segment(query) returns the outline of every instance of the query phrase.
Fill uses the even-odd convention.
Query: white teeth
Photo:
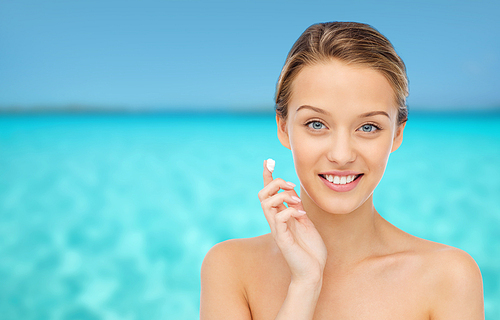
[[[333,183],[336,184],[342,184],[340,185],[351,183],[356,177],[356,175],[339,176],[329,175],[324,175],[324,176],[328,181]]]
[[[346,176],[341,176],[340,180],[340,184],[346,184]]]

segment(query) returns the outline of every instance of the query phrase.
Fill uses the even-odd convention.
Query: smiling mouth
[[[342,185],[349,184],[355,181],[360,178],[363,174],[353,175],[345,175],[339,176],[337,175],[319,174],[319,176],[328,181],[334,184],[338,185]]]

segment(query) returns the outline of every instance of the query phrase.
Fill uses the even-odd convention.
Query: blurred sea
[[[203,257],[215,243],[231,238],[252,237],[269,231],[256,194],[261,188],[262,161],[270,157],[276,160],[276,176],[298,183],[289,151],[278,143],[273,115],[211,115],[0,115],[0,314],[2,319],[109,320],[126,319],[197,319],[199,310],[200,268]],[[430,115],[410,114],[402,147],[391,156],[386,173],[375,193],[376,208],[387,220],[411,234],[461,248],[473,256],[481,268],[484,282],[486,319],[500,319],[500,118],[499,114],[467,115],[434,114]]]

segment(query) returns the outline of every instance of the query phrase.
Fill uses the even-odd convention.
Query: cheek
[[[314,167],[314,163],[318,161],[318,157],[322,152],[322,144],[308,136],[302,133],[291,133],[290,138],[290,144],[295,167],[299,179],[302,179],[306,172]]]
[[[306,164],[309,162],[307,150],[308,148],[307,144],[306,143],[305,144],[303,139],[300,139],[300,137],[296,135],[291,135],[290,138],[290,147],[294,161],[296,167],[301,165]]]
[[[370,148],[370,153],[367,159],[377,171],[383,173],[387,164],[390,153],[392,146],[392,142],[388,139],[381,140],[376,143],[371,144],[369,148]]]

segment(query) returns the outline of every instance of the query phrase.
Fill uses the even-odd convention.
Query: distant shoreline
[[[19,117],[70,116],[122,116],[126,117],[169,116],[198,116],[202,117],[219,116],[225,116],[274,117],[274,111],[246,111],[248,110],[236,111],[219,110],[211,111],[207,110],[199,111],[192,110],[180,111],[166,110],[144,111],[116,110],[80,110],[76,111],[60,110],[53,110],[19,111],[18,110],[6,112],[3,110],[0,111],[0,118]],[[443,116],[450,117],[489,117],[500,118],[500,109],[490,109],[488,110],[483,109],[479,110],[419,110],[411,111],[409,115],[409,120],[413,117],[439,117]]]
[[[73,106],[60,106],[48,107],[44,106],[24,107],[12,106],[14,107],[4,107],[0,106],[0,114],[52,114],[56,113],[67,114],[152,114],[163,113],[167,114],[178,113],[198,113],[202,114],[225,113],[263,113],[274,113],[274,106],[269,106],[241,107],[223,107],[207,106],[203,107],[189,106],[167,107],[131,107],[109,106],[83,106],[77,105]]]
[[[0,106],[0,115],[19,114],[81,114],[130,114],[134,115],[147,114],[244,114],[274,114],[274,106],[263,106],[247,107],[249,106],[229,107],[225,106],[221,107],[207,106],[203,107],[189,106],[167,107],[132,107],[110,106],[98,106],[71,105],[67,106],[50,106],[18,107],[20,106],[4,107]],[[409,105],[409,110],[410,114],[455,114],[459,115],[478,114],[500,114],[500,105],[494,106],[487,106],[448,108],[444,107],[416,106]]]

